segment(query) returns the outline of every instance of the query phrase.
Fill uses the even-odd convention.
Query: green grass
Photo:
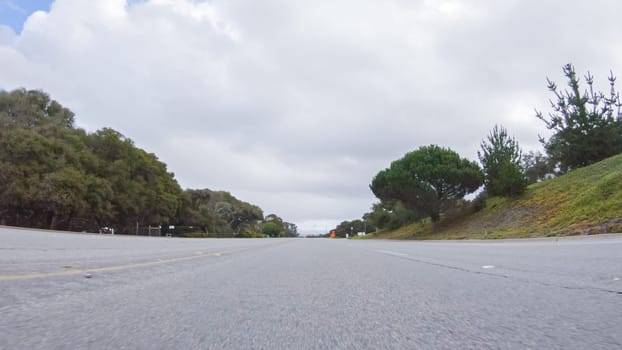
[[[575,170],[557,178],[530,185],[525,193],[517,198],[509,198],[495,197],[487,199],[485,208],[479,212],[443,219],[437,229],[433,230],[429,220],[405,226],[393,231],[388,231],[375,236],[376,238],[397,239],[492,239],[574,235],[613,232],[622,232],[622,153],[590,166]]]

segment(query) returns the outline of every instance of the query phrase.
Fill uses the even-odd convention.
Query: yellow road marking
[[[45,273],[37,273],[18,275],[0,275],[0,281],[23,280],[52,277],[77,275],[82,274],[100,272],[105,272],[123,270],[127,269],[152,266],[182,261],[197,259],[205,256],[202,251],[194,254],[195,255],[176,258],[166,259],[159,259],[155,261],[146,262],[95,268],[79,269]],[[221,256],[221,253],[217,252],[209,255],[210,256]]]

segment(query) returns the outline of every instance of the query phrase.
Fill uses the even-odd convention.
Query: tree
[[[296,237],[299,235],[297,225],[285,221],[281,218],[275,214],[268,214],[264,219],[262,223],[262,233],[269,236],[274,237]]]
[[[588,86],[585,91],[581,92],[579,79],[572,64],[568,64],[563,67],[564,76],[568,79],[569,90],[559,91],[557,85],[547,77],[548,89],[556,96],[556,101],[550,101],[552,110],[547,116],[536,110],[536,116],[545,123],[546,127],[554,132],[548,141],[540,137],[540,141],[544,146],[548,155],[562,173],[576,168],[585,166],[622,152],[622,113],[619,93],[615,89],[615,78],[612,72],[609,78],[610,90],[608,94],[594,91],[593,82],[593,76],[588,72],[584,79]]]
[[[272,237],[283,237],[285,234],[283,227],[276,222],[274,221],[267,221],[262,223],[262,233],[265,235]]]
[[[275,214],[268,214],[264,219],[262,223],[262,233],[271,237],[283,237],[287,235],[287,229],[284,222],[280,217]]]
[[[51,99],[43,92],[20,89],[9,92],[0,92],[0,180],[0,211],[3,223],[21,226],[62,229],[94,230],[100,225],[113,226],[122,232],[129,232],[136,222],[165,223],[176,216],[181,199],[181,190],[172,173],[167,172],[165,164],[159,161],[155,155],[138,148],[131,141],[112,129],[104,129],[91,134],[73,127],[74,117],[72,112]],[[77,227],[73,224],[74,219],[83,223]]]
[[[367,222],[367,228],[366,233],[375,231],[376,227],[380,229],[396,229],[407,224],[412,223],[425,217],[424,215],[413,210],[406,208],[402,202],[398,200],[399,201],[389,201],[377,203],[372,206],[372,211],[363,215],[363,219]]]
[[[81,134],[74,130],[60,127],[54,127],[43,130],[39,128],[14,126],[0,131],[0,177],[3,184],[0,200],[0,210],[3,214],[2,221],[8,224],[44,228],[68,228],[72,218],[88,214],[87,187],[88,176],[83,169],[80,148],[86,146],[80,142]]]
[[[478,151],[478,157],[482,165],[485,176],[484,181],[487,192],[491,195],[496,195],[511,196],[523,193],[527,185],[527,180],[522,171],[521,165],[522,153],[517,141],[513,137],[509,137],[506,129],[501,126],[495,125],[486,139],[482,141],[480,145],[482,151]]]
[[[531,151],[523,155],[522,162],[523,168],[529,184],[538,182],[554,176],[555,171],[552,163],[549,158],[545,155],[538,151]]]
[[[88,209],[88,204],[86,200],[87,189],[86,178],[83,173],[72,167],[64,167],[57,171],[45,174],[35,188],[37,208],[50,217],[49,229],[57,229],[59,222],[64,221],[68,222],[74,217],[80,217],[84,215]]]
[[[196,190],[182,191],[174,176],[155,155],[135,146],[132,141],[113,129],[105,128],[92,133],[74,127],[74,114],[42,92],[22,89],[9,92],[0,91],[0,224],[42,228],[89,230],[95,231],[100,226],[114,227],[119,233],[134,233],[137,225],[148,225],[170,224],[195,226],[204,233],[211,232],[230,235],[259,232],[263,213],[260,207],[241,201],[224,191]],[[288,234],[297,234],[296,225],[287,224]]]
[[[157,156],[135,146],[131,139],[125,137],[116,131],[108,128],[104,128],[89,136],[88,143],[91,151],[97,159],[95,172],[97,176],[106,180],[114,193],[111,199],[112,207],[116,215],[112,220],[120,232],[133,232],[137,223],[142,225],[153,224],[170,223],[177,215],[182,198],[182,191],[173,174],[167,171],[166,164],[158,160]]]
[[[389,225],[392,219],[392,212],[384,207],[382,202],[372,205],[372,211],[364,215],[370,223],[379,228],[382,229],[389,227]]]
[[[259,228],[257,222],[261,220],[263,216],[263,211],[258,207],[247,203],[241,202],[238,207],[235,208],[235,211],[233,216],[234,220],[230,224],[234,230],[236,235],[245,230],[252,232],[257,232]]]
[[[518,196],[524,192],[528,184],[527,179],[520,167],[515,164],[509,163],[504,163],[499,166],[497,177],[490,182],[490,190],[489,194],[494,195],[499,195],[511,197],[512,196]]]
[[[355,236],[359,232],[364,232],[365,228],[365,222],[359,219],[349,221],[343,221],[332,230],[335,232],[337,237],[346,237],[346,234],[350,236]]]
[[[33,90],[18,89],[10,92],[0,91],[0,127],[5,128],[19,127],[28,128],[36,127],[52,123],[68,128],[73,127],[74,119],[74,114],[69,110],[50,98],[47,94],[41,91]]]
[[[289,237],[297,237],[299,236],[298,229],[297,225],[293,223],[285,222],[283,224],[285,229],[286,235]]]
[[[434,145],[421,147],[415,151],[408,153],[402,158],[391,163],[390,167],[378,173],[371,182],[370,189],[382,202],[400,201],[409,209],[428,215],[434,224],[439,222],[442,213],[453,205],[455,201],[476,190],[483,184],[483,174],[477,163],[462,158],[454,151]]]
[[[214,191],[207,189],[189,189],[184,192],[181,204],[181,209],[177,224],[180,225],[199,226],[204,233],[210,232],[219,236],[226,235],[231,236],[241,234],[247,231],[254,233],[260,232],[261,228],[258,223],[263,217],[263,211],[258,207],[253,205],[239,200],[227,192],[221,191]]]

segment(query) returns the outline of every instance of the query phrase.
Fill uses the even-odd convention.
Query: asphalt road
[[[520,241],[464,242],[403,242],[312,239],[212,240],[68,234],[0,228],[0,349],[621,349],[622,341],[622,236]]]

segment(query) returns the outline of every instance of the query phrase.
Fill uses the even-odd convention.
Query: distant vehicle
[[[98,231],[100,235],[101,234],[110,234],[114,235],[114,228],[108,227],[100,227]]]

